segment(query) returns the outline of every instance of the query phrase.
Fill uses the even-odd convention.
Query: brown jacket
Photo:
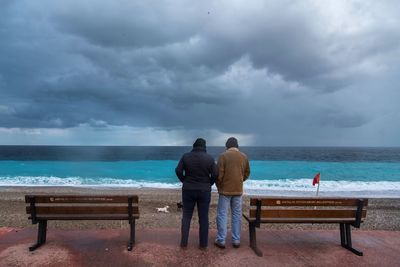
[[[250,173],[249,160],[248,162],[247,156],[236,148],[230,148],[219,156],[218,163],[219,175],[216,181],[216,185],[218,189],[219,194],[228,195],[230,196],[241,195],[243,194],[243,182],[249,177]]]

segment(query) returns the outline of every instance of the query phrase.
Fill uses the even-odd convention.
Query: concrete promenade
[[[238,250],[229,245],[224,250],[214,247],[212,242],[215,235],[215,230],[210,231],[209,247],[207,251],[202,251],[197,248],[197,233],[195,229],[191,233],[189,247],[185,250],[179,248],[179,229],[150,229],[137,231],[137,244],[131,252],[126,251],[126,244],[129,236],[128,229],[111,230],[48,230],[47,243],[32,253],[28,251],[28,247],[36,241],[36,229],[22,229],[0,228],[0,266],[230,266],[369,266],[400,266],[400,231],[353,231],[353,246],[364,252],[364,256],[359,257],[340,246],[339,230],[258,230],[257,235],[259,248],[263,251],[264,257],[257,257],[248,245],[248,233],[243,231],[242,245]]]

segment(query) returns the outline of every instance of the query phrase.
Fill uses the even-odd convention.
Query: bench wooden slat
[[[288,223],[286,224],[295,223],[324,223],[322,224],[329,223],[335,224],[342,223],[354,223],[355,219],[353,218],[270,218],[268,219],[262,219],[261,218],[260,223]],[[255,222],[257,218],[248,218],[250,221]]]
[[[286,197],[278,198],[261,198],[261,206],[358,206],[358,200],[356,199],[326,198],[322,199],[314,198],[284,198]],[[250,203],[251,206],[255,206],[257,203],[257,198],[251,198]],[[366,199],[362,201],[364,201],[364,206],[368,206],[368,200]]]
[[[95,214],[91,215],[85,214],[80,215],[72,214],[47,214],[45,215],[38,215],[37,218],[39,220],[128,220],[129,218],[127,214],[116,214],[112,215],[108,214]],[[139,214],[132,214],[133,218],[137,219],[139,218]],[[31,217],[28,218],[31,219]]]
[[[25,198],[25,203],[30,203],[33,198],[35,199],[35,203],[127,203],[129,197],[132,197],[132,203],[138,203],[138,195],[130,196],[125,196],[117,195],[119,196],[96,195],[91,196],[89,195],[83,196],[59,195],[55,196],[45,195],[26,195]]]
[[[128,206],[36,206],[36,215],[39,216],[42,214],[128,214]],[[132,208],[132,213],[138,214],[140,209],[136,206]],[[27,205],[26,210],[27,214],[31,214],[31,207]]]
[[[272,218],[351,218],[355,219],[356,215],[356,210],[325,210],[317,209],[313,210],[309,209],[305,210],[295,209],[284,209],[276,210],[270,209],[272,210],[262,210],[260,215],[261,219]],[[256,210],[250,210],[250,218],[256,218]],[[366,212],[367,211],[363,210],[362,217],[366,217]]]

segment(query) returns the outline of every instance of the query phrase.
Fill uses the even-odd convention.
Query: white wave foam
[[[0,186],[79,186],[112,187],[127,187],[142,188],[146,187],[157,188],[178,188],[181,186],[180,183],[168,183],[158,182],[144,181],[129,179],[103,178],[93,178],[71,177],[61,178],[63,177],[47,176],[18,176],[14,177],[0,177]]]
[[[101,178],[93,178],[71,177],[66,178],[51,176],[18,176],[16,177],[0,177],[0,186],[66,186],[89,187],[122,187],[145,188],[181,188],[181,183],[174,183],[138,180],[131,179]],[[320,191],[321,195],[332,194],[341,195],[355,193],[363,193],[367,195],[382,196],[389,196],[400,197],[400,182],[394,181],[347,181],[343,180],[339,181],[330,181],[322,180],[320,186]],[[312,186],[312,179],[280,179],[276,180],[250,180],[245,182],[244,187],[245,194],[271,194],[275,195],[286,194],[315,194],[316,190],[316,186]],[[212,191],[216,191],[215,185]]]
[[[330,192],[343,191],[373,191],[396,190],[400,191],[400,182],[390,181],[351,181],[342,180],[338,181],[320,181],[320,191]],[[245,189],[254,190],[266,189],[274,191],[275,190],[279,191],[283,190],[300,191],[315,191],[317,186],[312,186],[312,179],[281,179],[277,180],[251,180],[247,181],[244,185]]]
[[[355,196],[360,197],[391,197],[400,198],[400,182],[390,181],[369,181],[371,182],[363,181],[348,181],[342,180],[340,181],[321,181],[319,194],[322,196],[342,196],[351,197]],[[249,180],[244,185],[244,192],[251,195],[269,195],[273,196],[292,195],[315,196],[317,188],[317,186],[312,186],[312,179],[281,179],[279,180],[269,180],[255,181]]]
[[[78,177],[64,177],[66,178],[51,176],[15,176],[11,177],[0,177],[0,186],[77,186],[82,185],[82,178]]]

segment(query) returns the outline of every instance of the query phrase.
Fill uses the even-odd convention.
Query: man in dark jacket
[[[195,205],[197,204],[200,228],[199,229],[200,248],[205,249],[208,245],[208,231],[209,225],[208,214],[211,197],[211,187],[214,183],[218,175],[218,171],[213,157],[206,152],[206,142],[203,138],[198,138],[193,145],[192,151],[183,155],[178,164],[175,170],[177,176],[183,184],[182,189],[183,212],[181,230],[181,247],[187,247],[190,225]]]

